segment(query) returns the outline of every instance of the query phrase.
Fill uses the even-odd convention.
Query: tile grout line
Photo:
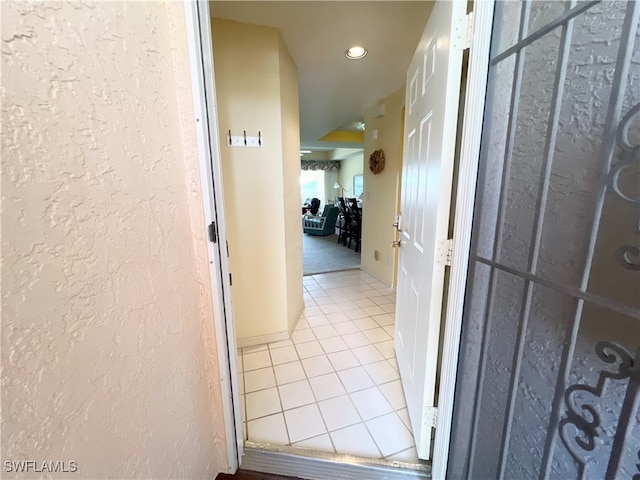
[[[322,350],[325,351],[324,356],[327,360],[331,366],[333,371],[325,375],[329,375],[332,373],[337,377],[340,384],[345,392],[345,396],[346,396],[356,412],[361,421],[360,423],[364,423],[360,414],[354,404],[350,396],[349,391],[345,388],[344,383],[341,378],[334,366],[328,357],[328,352],[326,352],[325,348],[320,341],[320,339],[315,332],[311,326],[310,328],[312,333],[320,345]],[[336,447],[325,419],[320,408],[319,404],[320,402],[317,397],[312,387],[312,394],[316,400],[316,405],[317,407],[323,422],[325,426],[326,433],[329,438],[332,445],[334,449],[334,452],[338,452]],[[308,382],[311,386],[311,380],[308,375],[306,370],[303,365],[303,369]],[[354,423],[356,424],[348,425],[342,428],[347,428],[350,426],[356,425],[359,423]],[[339,394],[338,396],[329,398],[324,400],[329,400],[332,398],[339,398],[340,396]],[[347,350],[353,354],[350,347]],[[341,338],[341,334],[335,337],[337,338]],[[323,312],[324,316],[328,314]],[[332,326],[334,324],[328,323]],[[366,370],[365,371],[365,375],[367,375]],[[322,376],[323,375],[319,375],[315,377]],[[360,367],[364,368],[361,364]],[[334,338],[332,337],[326,337],[329,338]],[[376,448],[378,448],[376,443]],[[331,352],[334,353],[336,352]],[[312,358],[314,357],[309,357]],[[335,429],[338,430],[340,429]],[[375,445],[375,440],[374,443]]]
[[[382,453],[374,437],[367,427],[366,422],[363,418],[353,400],[350,393],[345,387],[341,377],[338,375],[340,381],[347,392],[347,397],[348,397],[356,412],[361,421],[360,424],[362,424],[366,431],[368,432],[369,436],[373,441],[380,454],[379,458],[383,458]],[[365,369],[365,375],[373,381],[368,374]],[[364,371],[364,366],[360,366]],[[363,390],[358,390],[361,391]],[[353,424],[356,425],[358,424]],[[347,428],[349,427],[344,427]]]
[[[380,386],[369,374],[365,367],[365,366],[374,363],[378,362],[371,362],[367,364],[363,364],[356,355],[356,358],[360,364],[360,368],[362,368],[367,376],[373,383],[375,387],[385,399],[389,404],[392,407],[393,411],[379,416],[377,417],[373,417],[365,421],[364,419],[355,405],[353,400],[350,395],[359,391],[365,390],[363,389],[350,392],[344,387],[344,383],[342,379],[338,373],[338,377],[346,391],[347,391],[347,395],[351,403],[353,404],[356,411],[361,420],[361,422],[368,433],[371,439],[373,440],[374,444],[378,450],[380,457],[378,458],[387,458],[382,453],[382,451],[375,436],[370,429],[366,422],[369,421],[376,419],[374,418],[379,418],[393,412],[397,415],[403,425],[404,423],[398,414],[396,409],[391,404],[386,397],[380,388]],[[376,328],[382,328],[382,326],[372,318],[374,314],[369,314],[363,309],[369,307],[361,307],[362,311],[368,314],[367,318],[371,320],[379,327]],[[379,352],[383,358],[383,362],[387,360],[383,353],[376,347],[374,342],[371,342],[369,337],[364,336],[369,340],[371,345],[375,348],[375,350]],[[356,325],[354,320],[354,323],[361,333],[365,330],[372,330],[370,329],[362,329],[357,323]],[[353,352],[353,348],[349,346],[349,351],[355,356]],[[375,301],[369,299],[368,296],[368,301],[375,304]],[[380,307],[377,303],[376,306]],[[381,343],[380,341],[376,343]],[[360,346],[356,348],[361,348]],[[389,381],[385,383],[390,383]],[[389,312],[383,312],[388,313]],[[358,367],[353,367],[356,368]],[[415,444],[415,439],[414,442]]]
[[[322,277],[323,282],[319,283],[316,279],[312,277],[314,283],[304,285],[305,294],[310,294],[305,300],[305,311],[310,307],[306,304],[306,300],[314,304],[314,314],[307,317],[304,313],[302,317],[306,323],[305,327],[294,331],[310,330],[312,339],[304,342],[296,342],[291,338],[289,345],[280,345],[274,349],[292,346],[297,359],[279,364],[284,365],[297,362],[301,365],[305,382],[309,386],[315,402],[297,406],[290,409],[300,408],[315,404],[324,425],[324,432],[298,441],[296,443],[327,435],[335,452],[337,452],[331,433],[340,430],[362,424],[374,442],[379,454],[379,458],[386,459],[398,454],[415,448],[415,440],[414,445],[400,450],[385,457],[374,436],[357,408],[351,395],[370,388],[375,388],[393,410],[389,412],[375,416],[366,421],[371,421],[389,415],[394,414],[405,428],[413,435],[400,416],[399,412],[406,409],[406,399],[404,408],[396,409],[381,389],[382,386],[398,381],[398,377],[379,383],[373,379],[366,366],[380,363],[389,367],[397,374],[397,370],[392,361],[392,357],[388,358],[378,345],[385,342],[393,341],[394,336],[384,329],[391,326],[396,322],[385,325],[380,324],[374,317],[379,316],[385,316],[387,321],[389,316],[393,316],[395,308],[395,292],[385,289],[376,288],[376,281],[367,275],[361,272],[348,276],[341,276],[338,281],[332,279],[327,276]],[[349,403],[353,406],[360,421],[334,430],[329,430],[319,405],[320,401],[311,385],[311,379],[332,374],[336,376],[345,393],[324,399],[323,401],[344,397],[348,398]],[[322,341],[326,344],[332,339],[342,339],[346,335],[337,331],[336,325],[349,322],[358,330],[352,333],[358,333],[368,340],[366,344],[355,347],[346,344],[346,348],[342,348],[329,352],[330,347],[325,346]],[[340,372],[360,367],[372,385],[349,392],[346,388]],[[310,377],[302,360],[324,357],[332,370],[323,374]],[[329,355],[348,351],[357,361],[357,365],[339,371],[330,360]],[[296,382],[289,382],[281,384],[275,376],[275,367],[272,354],[273,347],[268,343],[267,349],[271,363],[270,367],[273,372],[282,413],[289,440],[289,445],[293,445],[289,431],[289,426],[284,415],[285,411],[279,387]],[[373,347],[375,352],[381,356],[381,360],[362,362],[359,357],[354,354],[354,349]],[[323,353],[312,355],[303,359],[298,350],[298,345],[315,342]],[[375,342],[370,339],[364,332],[380,328],[389,338]],[[337,335],[320,338],[315,330],[330,325]],[[323,316],[326,323],[311,325],[308,320],[315,316]],[[338,312],[347,318],[340,321],[334,322],[327,316]],[[347,313],[360,310],[364,316],[359,318],[352,319]],[[368,320],[377,326],[366,328],[359,325],[367,324],[364,320]],[[353,280],[361,280],[360,288],[352,288]],[[375,308],[379,310],[372,313],[365,312],[364,307],[370,309]],[[318,299],[322,298],[321,305],[316,302],[315,291]],[[350,290],[343,295],[335,296],[338,292],[343,293],[346,289]],[[358,305],[358,301],[362,303],[372,303],[373,305]],[[267,387],[251,393],[253,393],[274,387]],[[307,286],[312,286],[313,290],[307,290]],[[367,276],[368,282],[362,281]],[[393,295],[393,301],[388,297]]]
[[[327,435],[331,444],[333,449],[333,453],[337,453],[337,449],[330,434],[328,427],[321,410],[319,404],[318,398],[313,388],[309,376],[300,357],[300,362],[302,366],[303,371],[305,375],[305,378],[308,384],[315,402],[316,407],[319,413],[325,429],[325,432],[318,435],[315,435],[306,439],[301,440],[299,441],[304,441],[323,435]],[[312,329],[312,333],[318,342],[317,336]],[[314,357],[307,357],[310,358],[316,358]]]
[[[275,384],[276,392],[278,396],[278,401],[280,405],[280,412],[282,416],[283,422],[284,423],[288,441],[287,445],[291,446],[291,437],[289,431],[288,425],[284,413],[285,411],[283,406],[279,388],[278,387],[278,382],[275,373],[275,368],[273,363],[273,359],[271,355],[271,349],[272,348],[268,347],[269,356],[271,363],[271,371],[272,369]]]
[[[394,413],[398,414],[399,410],[403,410],[407,407],[403,407],[402,409],[398,410],[393,410],[389,412],[374,416],[366,420],[367,421],[363,420],[356,408],[356,411],[361,421],[342,427],[331,430],[327,428],[325,432],[320,434],[314,435],[298,441],[293,443],[296,443],[325,434],[327,434],[341,430],[345,428],[378,419],[391,414]],[[270,416],[276,415],[284,412],[275,412],[252,419],[251,421],[262,419],[266,418]],[[285,411],[295,410],[294,409],[316,404],[316,405],[320,402],[315,401],[310,403],[296,407],[291,408]],[[343,396],[349,396],[348,392],[347,394],[337,396],[328,398],[320,401],[330,400]],[[400,420],[405,427],[409,430],[409,428],[400,417]],[[314,397],[315,400],[315,394]]]
[[[315,378],[335,373],[340,379],[339,373],[357,368],[361,368],[365,369],[365,374],[374,382],[373,386],[378,387],[392,383],[399,380],[399,378],[395,378],[378,384],[375,381],[366,370],[365,367],[369,365],[373,365],[375,363],[379,363],[388,362],[385,360],[370,363],[363,365],[362,364],[341,370],[335,370],[332,364],[333,372],[329,372],[324,374],[316,375],[312,377],[306,377],[306,371],[305,374],[305,379],[309,381],[311,378]],[[276,385],[274,386],[257,389],[250,392],[245,391],[245,395],[249,393],[256,393],[280,386],[289,385],[301,381],[301,379],[279,384],[276,378]],[[374,387],[370,386],[355,390],[350,393],[354,393]],[[290,363],[294,363],[297,361],[293,361],[277,365],[275,366],[287,365]],[[271,367],[264,367],[260,369],[266,369]],[[317,357],[309,357],[313,359]],[[274,373],[274,379],[275,377],[275,371]],[[259,370],[257,369],[252,371]]]
[[[305,379],[308,385],[315,402],[317,408],[324,425],[325,425],[325,433],[324,433],[296,441],[295,444],[324,434],[328,434],[328,430],[325,422],[321,412],[317,404],[317,400],[314,393],[313,388],[312,388],[306,371],[302,362],[302,358],[300,357],[294,342],[292,339],[293,348],[297,358],[298,359],[291,362],[285,362],[290,363],[300,362],[300,364],[305,376]],[[291,441],[291,436],[289,432],[289,424],[286,417],[284,413],[285,412],[281,397],[278,381],[276,377],[276,386],[282,410],[283,419],[288,433],[289,445],[292,446],[294,442]],[[312,403],[291,408],[290,410],[314,404],[313,401]],[[332,444],[335,453],[335,447],[332,442]],[[297,382],[289,382],[289,384]],[[274,377],[275,379],[275,372]]]
[[[348,393],[349,397],[355,408],[360,418],[365,429],[368,433],[370,437],[373,441],[380,454],[380,458],[385,458],[380,447],[377,442],[375,437],[366,422],[379,418],[383,416],[388,415],[388,413],[383,414],[376,417],[373,417],[367,420],[364,419],[355,405],[350,393]],[[361,365],[366,375],[373,381],[376,388],[385,399],[384,393],[379,389],[379,386],[370,376],[364,367],[364,365]],[[357,390],[360,391],[364,390],[367,388],[360,390]],[[352,393],[356,393],[355,391]]]

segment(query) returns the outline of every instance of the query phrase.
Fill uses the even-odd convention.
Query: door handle
[[[396,240],[398,241],[393,241],[391,246],[394,248],[396,248],[401,246],[402,242],[401,240]]]

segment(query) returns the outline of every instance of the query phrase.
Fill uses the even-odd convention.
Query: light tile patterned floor
[[[243,405],[245,409],[245,430],[249,440],[379,459],[396,460],[413,463],[418,462],[393,346],[395,297],[388,288],[360,270],[304,276],[305,309],[291,340],[243,349],[240,361]]]

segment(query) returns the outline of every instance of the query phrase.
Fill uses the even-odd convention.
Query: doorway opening
[[[351,181],[354,171],[362,175],[362,154],[357,154],[351,158],[342,160],[320,161],[302,160],[300,180],[302,205],[302,230],[303,276],[339,271],[356,269],[360,267],[360,246],[362,227],[362,201],[356,197],[350,198],[346,196],[353,191],[342,186]]]
[[[384,288],[381,290],[380,288],[371,288],[371,286],[358,285],[358,288],[364,288],[370,290],[376,290],[376,294],[372,297],[365,295],[366,298],[356,298],[352,299],[343,297],[341,298],[332,298],[339,293],[336,289],[350,293],[362,293],[362,290],[354,289],[351,291],[347,290],[350,285],[348,279],[330,276],[328,277],[322,277],[321,274],[316,278],[309,278],[304,286],[304,291],[309,294],[307,298],[315,303],[315,305],[310,302],[308,307],[313,313],[316,306],[322,314],[310,315],[309,316],[305,313],[303,319],[307,322],[301,324],[301,327],[308,327],[299,329],[293,328],[290,333],[295,334],[297,331],[310,330],[310,332],[302,333],[295,335],[304,339],[305,335],[307,342],[298,342],[301,343],[311,343],[315,345],[314,341],[322,348],[327,357],[329,363],[332,364],[328,354],[337,353],[347,350],[338,350],[339,348],[343,348],[342,343],[346,344],[350,353],[360,364],[351,368],[359,368],[366,373],[367,377],[358,375],[358,379],[368,379],[375,383],[374,377],[377,375],[383,375],[379,372],[373,373],[367,371],[366,365],[383,362],[393,370],[394,366],[385,355],[387,352],[384,346],[380,347],[376,344],[382,344],[393,340],[386,337],[384,335],[389,335],[390,328],[385,329],[385,327],[390,327],[390,325],[386,325],[382,323],[382,319],[378,319],[380,322],[373,319],[372,317],[379,316],[388,315],[388,312],[384,309],[391,310],[395,310],[393,303],[381,303],[384,302],[391,302],[391,298],[383,299],[379,297],[390,297],[393,295],[386,295],[392,293],[385,289],[389,289],[386,285],[381,283],[376,286]],[[298,356],[298,361],[302,364],[302,368],[305,373],[305,377],[313,395],[314,390],[310,379],[324,375],[328,375],[331,377],[322,380],[337,385],[333,380],[337,378],[345,392],[348,394],[350,393],[347,389],[357,388],[358,387],[346,386],[337,370],[334,370],[335,376],[331,375],[332,372],[313,376],[313,373],[309,373],[304,369],[304,364],[294,341],[291,339],[292,345],[286,344],[287,340],[276,340],[263,343],[267,343],[266,349],[263,347],[253,346],[255,347],[247,347],[255,349],[241,352],[241,358],[238,359],[238,362],[242,362],[241,368],[237,371],[249,372],[255,370],[259,370],[259,368],[248,369],[245,363],[246,359],[245,354],[250,355],[257,353],[266,351],[270,359],[272,361],[272,352],[279,349],[282,349],[275,354],[280,360],[290,358],[294,351]],[[338,332],[338,327],[335,327],[333,323],[329,320],[328,324],[318,323],[315,327],[308,321],[312,317],[320,317],[321,315],[327,318],[332,314],[339,314],[346,315],[350,323],[342,322],[338,322],[336,316],[332,317],[336,324],[343,323],[348,325],[352,324],[357,325],[354,321],[363,320],[363,322],[358,322],[364,325],[359,330],[351,333],[360,335],[369,341],[370,345],[354,346],[350,347],[344,339],[343,335],[335,336],[324,336],[334,331]],[[377,444],[375,444],[381,459],[386,459],[398,454],[411,455],[411,446],[395,452],[393,452],[393,448],[397,447],[398,445],[388,448],[384,448]],[[364,412],[367,407],[362,405],[358,406],[352,401],[353,408],[359,414],[362,421],[365,425],[363,426],[369,433],[371,435],[367,427],[375,428],[372,426],[366,424],[368,416]],[[384,388],[391,390],[388,393],[389,399],[380,389],[380,387],[376,382],[375,387],[387,404],[393,406],[391,403],[398,400],[391,391],[392,387],[390,386]],[[347,312],[352,311],[361,310],[366,312],[365,308],[370,309],[370,311],[366,318],[350,318]],[[319,299],[325,297],[331,297],[334,302],[338,300],[342,303],[351,302],[356,305],[348,305],[348,308],[342,308],[337,303],[331,304],[327,303],[323,300],[317,301]],[[396,416],[400,419],[400,423],[396,423],[406,430],[403,431],[410,431],[407,427],[405,422],[403,422],[399,412],[403,409],[387,412]],[[295,435],[292,438],[299,441],[293,441],[289,431],[287,429],[289,444],[293,446],[293,444],[305,441],[305,439]],[[272,362],[270,367],[273,371],[273,378],[276,382],[276,369],[277,365]],[[317,410],[321,412],[320,402],[325,400],[319,400],[314,396],[314,398]],[[363,304],[365,300],[374,304],[372,305],[358,305],[355,300],[361,300]],[[257,377],[258,381],[262,381],[269,376],[254,375],[253,382]],[[248,357],[249,363],[254,362],[259,356],[266,357],[263,355],[257,355],[255,356]],[[283,408],[282,414],[285,430],[288,428],[286,421],[285,411]],[[369,279],[363,276],[359,279],[366,285]],[[321,294],[311,295],[314,290],[317,292],[324,289],[324,295]],[[372,417],[368,420],[377,420],[387,414],[382,414],[377,417]],[[242,407],[248,412],[249,408],[249,401]],[[318,437],[326,434],[324,432],[314,436],[307,439]],[[378,382],[382,385],[396,381],[392,380],[389,382]],[[243,378],[243,388],[246,387],[246,378]],[[282,407],[282,397],[279,395],[278,400]],[[249,421],[247,413],[247,423],[253,420],[259,420],[261,417],[250,420]],[[356,351],[354,350],[363,347],[372,347],[361,350]],[[327,431],[326,435],[331,439],[331,432]],[[246,395],[254,392],[243,391],[242,393]],[[367,335],[366,331],[375,329],[375,332],[371,332]],[[359,335],[355,335],[349,338],[359,338]],[[391,371],[385,367],[384,368],[388,374]],[[331,400],[338,397],[333,397],[331,398],[327,398],[326,400]],[[364,321],[366,320],[371,320],[374,324]],[[377,356],[378,355],[383,356],[381,361]],[[281,386],[276,383],[276,390]],[[327,292],[327,290],[336,290],[335,292]],[[314,322],[318,322],[318,318],[311,321]],[[234,345],[234,341],[230,341],[230,345]],[[316,390],[320,391],[318,385],[316,385]],[[297,360],[293,360],[292,362],[283,362],[286,363],[293,363]],[[255,384],[252,384],[251,389],[255,388]],[[323,418],[323,422],[326,424],[327,420]],[[367,325],[372,328],[366,328],[365,324],[369,324]],[[377,279],[373,278],[373,283],[375,283]],[[380,313],[377,309],[381,310],[385,313]],[[268,378],[265,382],[269,383],[270,379]],[[376,302],[375,298],[379,299],[379,303]],[[366,387],[362,390],[365,390],[372,387]],[[319,362],[306,362],[310,364]],[[384,411],[387,407],[379,409]],[[313,339],[308,335],[313,334]],[[312,365],[309,369],[310,370],[314,369]],[[323,288],[323,282],[327,288]],[[285,347],[293,347],[293,349],[289,349]],[[250,430],[250,426],[247,424],[248,430]],[[400,447],[404,447],[408,445],[400,445]],[[362,361],[361,360],[358,355],[362,356]],[[371,359],[375,360],[372,362],[368,361]],[[233,367],[230,371],[234,373]],[[384,401],[379,403],[385,405]],[[353,271],[351,275],[356,275]],[[365,358],[368,354],[370,358]],[[233,332],[233,327],[231,330],[227,330]],[[333,349],[337,349],[334,351],[329,351]],[[364,364],[361,362],[370,362]],[[282,386],[287,385],[284,382]],[[381,413],[379,410],[375,413]],[[345,277],[350,275],[344,274]],[[344,336],[349,335],[347,332]],[[373,295],[373,291],[369,293]],[[337,338],[340,340],[332,340]],[[266,366],[262,368],[270,368]],[[354,393],[358,393],[357,389]],[[353,425],[348,425],[346,428]],[[310,344],[308,347],[312,348]],[[255,410],[252,406],[251,409]],[[234,362],[232,362],[232,368]],[[353,428],[359,428],[357,426]],[[334,293],[334,295],[329,294]],[[393,299],[395,302],[395,297]],[[334,310],[336,308],[339,310]],[[320,363],[325,363],[321,361]],[[399,401],[397,403],[401,404]]]
[[[303,285],[304,307],[300,318],[289,309],[296,289],[290,284],[296,273],[293,267],[297,233],[289,228],[294,222],[288,214],[293,196],[285,189],[283,210],[273,214],[275,228],[264,232],[263,249],[272,255],[274,268],[263,269],[263,286],[273,280],[273,295],[260,299],[258,290],[251,291],[253,303],[264,302],[265,314],[277,317],[269,308],[281,308],[289,330],[284,332],[279,318],[274,318],[274,329],[263,335],[245,333],[256,329],[256,315],[247,306],[239,285],[234,288],[235,318],[243,317],[241,364],[246,440],[262,442],[267,447],[313,448],[343,455],[355,455],[383,463],[400,462],[420,471],[429,465],[417,459],[430,459],[435,418],[435,376],[441,311],[432,312],[428,328],[419,327],[427,322],[409,323],[428,313],[431,307],[425,303],[419,312],[410,306],[414,299],[403,295],[397,308],[393,291],[374,274],[342,275],[318,273]],[[370,181],[360,186],[356,175],[346,179],[331,166],[337,160],[326,160],[323,175],[309,174],[309,188],[324,189],[325,204],[319,217],[320,200],[315,196],[311,202],[312,211],[302,217],[302,236],[316,234],[340,235],[334,245],[359,252],[363,225],[361,209],[354,190],[366,188],[371,200],[379,196],[380,182],[390,176],[395,189],[401,176],[403,223],[389,228],[398,211],[392,211],[381,228],[389,235],[403,237],[394,245],[402,251],[414,246],[433,261],[428,265],[409,260],[402,264],[404,294],[410,293],[418,282],[424,287],[428,274],[424,267],[434,268],[437,228],[425,229],[431,213],[439,208],[449,217],[450,177],[443,172],[452,172],[462,55],[462,50],[445,46],[446,31],[435,24],[443,23],[449,32],[466,13],[466,2],[436,4],[416,46],[405,86],[390,95],[389,107],[376,108],[385,116],[407,104],[404,130],[400,117],[393,118],[396,142],[389,142],[387,131],[376,129],[381,144],[372,163]],[[241,243],[247,236],[246,222],[241,222],[243,198],[257,198],[256,190],[280,203],[280,184],[287,185],[294,170],[289,145],[275,141],[275,153],[282,153],[282,163],[257,162],[260,151],[241,151],[232,143],[222,154],[225,183],[225,203],[234,214],[230,248],[231,264],[246,263]],[[274,32],[245,24],[240,26],[225,19],[214,19],[214,50],[221,81],[218,97],[222,112],[237,108],[244,102],[245,92],[228,85],[235,78],[230,65],[238,47],[237,33],[260,36],[266,54],[273,51],[285,66],[273,83],[280,88],[274,96],[275,108],[257,109],[251,120],[262,117],[265,150],[271,137],[286,134],[285,122],[268,131],[265,122],[297,112],[281,86],[292,85],[296,68],[286,48],[272,40]],[[430,169],[440,170],[442,194],[426,197]],[[415,127],[413,115],[418,108],[425,115],[418,120],[421,129],[433,122],[433,136]],[[397,252],[387,244],[383,261],[390,271]],[[340,193],[337,208],[325,193],[337,185]],[[396,179],[386,167],[386,157],[397,164]],[[224,131],[236,130],[232,120],[223,115]],[[430,278],[433,292],[426,292],[431,299],[442,293]],[[412,360],[408,365],[396,363],[396,354]],[[279,223],[284,225],[284,241],[277,242]],[[256,248],[251,259],[256,266],[262,264]],[[246,73],[247,63],[242,61],[234,72]],[[428,330],[428,344],[415,342]],[[361,438],[360,451],[353,451],[354,438]],[[286,256],[286,269],[279,268],[279,256]],[[247,271],[241,268],[238,282],[244,282]],[[259,42],[245,42],[243,53]],[[286,290],[286,305],[276,300]],[[430,388],[421,388],[425,379],[432,378]],[[406,149],[410,164],[400,161]],[[390,198],[394,205],[399,194],[391,192]],[[374,251],[375,261],[381,261],[379,250]],[[370,209],[377,204],[366,202],[365,209]],[[438,271],[444,273],[445,266],[439,264]],[[287,286],[276,285],[284,279]],[[340,212],[342,223],[334,213]]]

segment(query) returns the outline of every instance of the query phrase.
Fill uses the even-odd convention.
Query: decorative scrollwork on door
[[[631,127],[634,116],[640,112],[640,104],[637,104],[623,117],[616,131],[616,142],[619,148],[618,161],[611,169],[608,176],[608,184],[618,197],[633,204],[637,205],[640,213],[640,195],[637,180],[630,182],[632,185],[632,191],[627,191],[621,181],[621,177],[624,172],[629,172],[637,163],[636,168],[640,168],[640,144],[633,144],[629,137],[629,131]],[[624,245],[618,249],[616,257],[618,261],[624,268],[629,270],[640,271],[640,248],[632,245]],[[640,232],[640,223],[637,228]]]
[[[580,384],[573,385],[566,389],[564,399],[567,410],[566,416],[559,422],[559,434],[562,442],[567,450],[578,464],[581,471],[585,468],[586,461],[585,454],[594,450],[596,446],[596,440],[601,434],[601,419],[598,407],[587,402],[580,394],[586,394],[593,397],[597,400],[601,397],[609,380],[620,380],[629,379],[626,390],[625,398],[618,419],[617,430],[624,429],[616,434],[607,472],[617,471],[620,459],[619,454],[622,450],[625,439],[625,432],[630,420],[634,417],[638,402],[635,401],[640,391],[640,346],[637,350],[634,358],[631,353],[619,344],[610,342],[599,342],[595,348],[597,356],[604,362],[614,366],[614,370],[601,370],[596,387]]]
[[[629,270],[640,271],[640,248],[634,246],[626,245],[619,248],[617,255],[619,261],[624,268]]]

